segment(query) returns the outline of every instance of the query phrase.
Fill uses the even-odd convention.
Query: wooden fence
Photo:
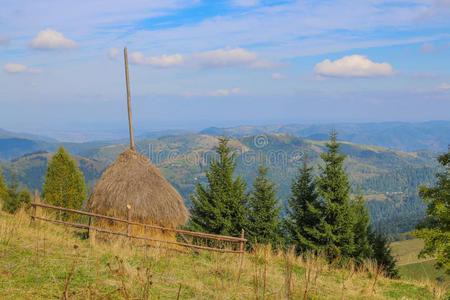
[[[31,203],[32,211],[31,222],[37,220],[41,220],[88,230],[88,234],[92,231],[117,235],[128,237],[130,240],[134,239],[150,241],[176,245],[191,248],[197,255],[198,253],[197,249],[226,253],[236,253],[243,256],[245,249],[245,244],[247,241],[244,237],[244,229],[242,229],[241,236],[240,238],[235,237],[204,233],[170,228],[131,221],[130,216],[131,207],[127,204],[127,209],[128,215],[127,220],[78,210],[65,208],[37,202]],[[37,207],[87,216],[88,218],[88,224],[76,223],[42,217],[37,215]],[[141,226],[144,228],[155,229],[163,231],[173,232],[181,236],[184,242],[163,240],[145,236],[133,235],[131,232],[131,226]],[[190,242],[185,235],[194,237],[233,243],[239,246],[239,250],[197,245]],[[127,224],[126,225],[126,232],[114,231],[102,228],[96,227],[92,225],[95,218],[104,219]]]

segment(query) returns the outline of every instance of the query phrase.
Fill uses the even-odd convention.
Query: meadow
[[[442,286],[448,287],[450,283],[450,276],[446,275],[443,270],[436,270],[434,267],[434,258],[418,258],[419,253],[424,246],[424,242],[419,239],[411,239],[402,241],[394,242],[391,245],[393,255],[396,257],[400,275],[402,278],[409,279],[413,279],[421,281],[426,280],[430,280],[436,282]]]
[[[351,262],[343,266],[327,262],[323,257],[307,254],[302,257],[295,256],[293,251],[276,251],[267,246],[258,246],[256,250],[244,255],[241,268],[239,255],[208,252],[201,251],[198,256],[186,249],[172,249],[165,247],[151,247],[147,249],[120,239],[114,239],[101,242],[94,238],[82,239],[85,232],[37,220],[30,226],[30,215],[23,210],[14,215],[0,213],[0,299],[47,299],[51,298],[70,299],[443,299],[449,296],[444,287],[430,280],[399,279],[395,280],[385,277],[373,262],[368,261],[358,268]]]

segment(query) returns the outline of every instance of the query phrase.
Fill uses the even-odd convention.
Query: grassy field
[[[396,257],[398,265],[404,265],[409,264],[416,263],[427,260],[426,258],[419,259],[418,256],[419,252],[423,249],[424,245],[423,240],[419,239],[412,239],[408,240],[400,241],[391,243],[392,253]]]
[[[442,286],[450,287],[450,276],[446,275],[443,270],[436,270],[433,265],[435,261],[429,258],[423,258],[419,259],[418,255],[422,248],[423,249],[424,244],[423,240],[416,239],[402,241],[391,243],[392,252],[398,260],[398,264],[401,277],[406,279],[425,280],[430,280],[436,282]]]
[[[368,261],[363,268],[357,269],[351,263],[344,268],[327,264],[322,258],[309,255],[304,259],[296,257],[293,253],[275,252],[263,247],[244,256],[242,267],[238,255],[203,252],[198,256],[189,252],[157,247],[144,251],[142,247],[132,246],[124,240],[104,242],[80,239],[80,232],[60,226],[38,221],[30,226],[30,218],[26,213],[21,212],[14,216],[0,213],[0,299],[207,299],[442,299],[449,295],[444,295],[446,290],[430,281],[392,280],[377,273],[377,266]]]
[[[443,286],[449,287],[450,281],[449,275],[448,277],[443,270],[436,270],[434,267],[434,261],[433,260],[429,261],[426,261],[399,266],[400,276],[405,279],[424,280],[430,280],[434,281]]]

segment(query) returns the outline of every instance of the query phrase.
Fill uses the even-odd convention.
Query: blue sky
[[[288,123],[450,120],[450,0],[396,1],[371,0],[361,1],[340,0],[332,1],[265,1],[251,0],[205,1],[162,0],[142,1],[93,0],[89,1],[49,0],[3,0],[0,12],[0,128],[35,131],[54,128],[123,127],[126,121],[123,61],[123,47],[127,45],[129,51],[133,110],[136,125],[143,130],[162,128],[194,128],[251,124]]]

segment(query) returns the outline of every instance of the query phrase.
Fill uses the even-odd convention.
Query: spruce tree
[[[313,168],[308,166],[305,156],[303,163],[303,167],[299,169],[299,173],[292,183],[291,188],[292,196],[288,199],[287,216],[284,220],[283,226],[287,234],[288,244],[296,247],[297,253],[308,250],[319,250],[323,245],[323,237],[324,239],[322,216],[322,209],[316,188],[316,182],[312,174]]]
[[[2,198],[3,202],[2,205],[2,209],[7,212],[12,214],[19,210],[22,207],[29,208],[31,200],[31,194],[28,189],[25,188],[19,191],[18,189],[19,185],[16,175],[14,170],[12,171],[9,187],[3,186],[2,188],[0,182],[0,189],[4,189]],[[1,177],[0,180],[1,182]]]
[[[43,193],[45,201],[50,204],[62,207],[76,209],[80,209],[87,197],[87,188],[85,184],[84,176],[77,166],[76,163],[69,153],[65,151],[64,147],[60,146],[56,153],[53,156],[50,161],[47,169],[43,186]],[[67,214],[62,214],[63,219],[67,219]]]
[[[345,155],[339,153],[340,146],[336,140],[336,132],[330,132],[330,141],[326,145],[328,151],[320,155],[325,165],[320,166],[321,174],[318,183],[318,189],[320,194],[324,201],[324,226],[326,237],[327,251],[330,257],[338,257],[336,256],[351,257],[354,253],[355,249],[354,242],[354,234],[353,230],[354,222],[350,202],[350,184],[344,166]]]
[[[421,252],[419,257],[432,256],[436,257],[435,267],[443,270],[450,275],[450,186],[450,146],[449,151],[438,158],[438,162],[442,165],[443,171],[436,174],[437,180],[435,186],[431,187],[420,186],[419,191],[420,196],[428,203],[428,207],[426,211],[427,217],[424,222],[418,224],[416,234],[420,238],[424,239],[425,246]]]
[[[399,273],[397,267],[396,269],[396,264],[395,259],[392,254],[390,246],[386,236],[382,233],[376,230],[370,230],[369,238],[369,242],[371,246],[373,253],[373,257],[377,262],[377,264],[382,266],[383,270],[389,277],[394,278],[399,278]]]
[[[209,168],[206,172],[206,176],[208,183],[204,185],[197,183],[195,192],[191,197],[193,204],[191,211],[190,227],[191,229],[210,233],[237,236],[241,235],[241,229],[244,228],[246,217],[246,207],[248,196],[245,191],[246,189],[246,182],[242,179],[240,174],[233,180],[233,174],[236,168],[235,154],[228,145],[229,139],[222,136],[216,149],[217,158],[212,158]]]
[[[248,224],[247,228],[249,244],[251,245],[255,240],[259,243],[277,245],[281,243],[281,232],[279,216],[281,211],[280,200],[276,195],[278,190],[275,186],[275,183],[267,178],[268,168],[262,163],[258,169],[258,173],[253,183],[253,188],[250,194],[248,210]]]
[[[368,210],[363,196],[358,193],[355,197],[355,199],[352,203],[352,208],[355,220],[353,229],[354,235],[354,241],[355,247],[353,256],[359,264],[366,258],[372,258],[374,254],[372,247],[369,240],[369,236],[371,233],[370,222],[370,218]]]

